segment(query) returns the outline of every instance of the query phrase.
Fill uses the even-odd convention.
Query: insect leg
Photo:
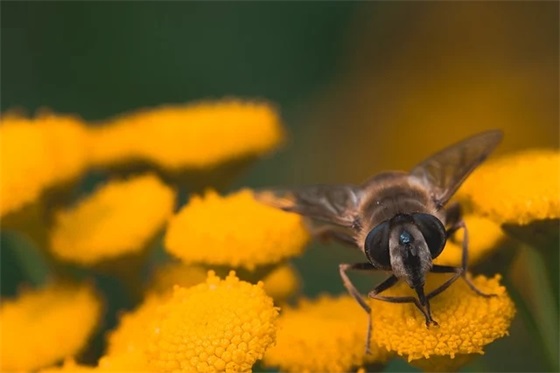
[[[437,265],[433,265],[431,272],[438,273],[454,273],[456,274],[426,296],[429,299],[439,294],[450,286],[458,277],[462,277],[470,288],[478,295],[486,297],[496,296],[496,294],[488,294],[481,291],[477,288],[467,276],[468,254],[468,230],[463,220],[459,220],[450,230],[454,229],[454,231],[462,228],[464,232],[462,247],[462,260],[461,267],[457,267]]]
[[[372,326],[371,307],[365,301],[362,296],[353,284],[347,275],[346,271],[351,270],[375,270],[376,268],[370,263],[357,263],[353,264],[339,264],[339,271],[344,285],[347,290],[352,296],[368,314],[368,327],[366,337],[366,343],[365,345],[366,353],[371,353],[370,347],[370,343]]]
[[[384,285],[395,276],[390,277],[368,294],[368,296],[374,299],[388,302],[393,303],[413,303],[422,313],[425,317],[427,326],[431,324],[438,325],[438,324],[431,316],[428,296],[425,298],[426,310],[417,298],[413,296],[399,297],[382,296],[377,294],[393,285],[396,281],[392,284],[379,291],[378,292],[378,288],[386,286]]]

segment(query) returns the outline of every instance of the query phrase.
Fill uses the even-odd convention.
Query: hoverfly
[[[371,298],[394,303],[414,303],[424,316],[427,326],[438,323],[432,318],[429,300],[446,289],[461,276],[473,291],[482,296],[493,296],[479,291],[466,275],[468,259],[468,233],[458,204],[445,205],[470,173],[489,155],[502,139],[502,132],[497,129],[475,135],[442,150],[416,165],[410,172],[394,171],[384,172],[374,176],[361,185],[318,185],[294,189],[272,189],[256,192],[256,199],[283,210],[298,213],[311,219],[317,226],[313,235],[323,238],[332,239],[360,248],[369,261],[361,263],[339,265],[339,270],[344,286],[368,314],[368,327],[366,345],[368,352],[372,325],[370,307],[348,277],[347,270],[382,270],[391,272],[390,276],[368,293]],[[433,260],[443,251],[447,238],[460,228],[464,230],[462,249],[462,263],[460,267],[433,264]],[[426,294],[423,289],[427,272],[454,274],[436,289]],[[400,280],[405,281],[416,293],[418,297],[410,296],[394,297],[382,296],[381,293],[396,284]]]

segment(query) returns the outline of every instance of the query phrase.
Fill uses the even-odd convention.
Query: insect
[[[339,270],[344,286],[368,314],[366,348],[368,352],[372,326],[371,309],[348,277],[348,270],[382,270],[390,272],[390,276],[368,293],[371,298],[394,303],[413,303],[423,313],[427,325],[438,325],[431,315],[430,300],[446,289],[461,276],[473,291],[482,296],[488,297],[494,295],[480,292],[466,275],[468,260],[468,233],[458,204],[446,204],[466,178],[491,153],[503,137],[501,130],[492,130],[475,135],[442,150],[416,165],[410,172],[394,171],[384,172],[374,176],[361,185],[318,185],[292,189],[269,189],[256,192],[256,198],[265,203],[284,210],[301,214],[311,219],[316,226],[314,235],[322,238],[333,239],[359,248],[366,256],[367,262],[350,264],[344,263],[339,265]],[[459,229],[464,229],[461,267],[432,264],[444,248],[447,238]],[[423,289],[427,272],[454,274],[436,289],[426,294]],[[380,295],[399,281],[405,281],[415,292],[417,296],[394,297]]]

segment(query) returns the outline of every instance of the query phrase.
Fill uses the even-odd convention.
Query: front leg
[[[371,307],[365,301],[362,296],[353,284],[349,278],[346,272],[349,270],[375,270],[376,268],[370,263],[357,263],[353,264],[339,264],[339,272],[343,282],[343,284],[352,297],[355,299],[366,312],[368,316],[368,325],[367,329],[366,338],[365,348],[366,354],[371,354],[370,345],[371,334],[372,326]]]
[[[468,231],[463,219],[461,219],[447,231],[449,236],[450,232],[454,232],[462,228],[464,232],[462,247],[462,254],[461,267],[446,266],[440,265],[433,265],[431,272],[438,273],[454,273],[454,275],[437,288],[428,294],[426,298],[431,299],[445,290],[460,277],[462,277],[470,288],[478,295],[486,297],[496,296],[496,294],[487,294],[478,289],[467,275],[468,259]]]
[[[438,323],[432,318],[431,314],[429,302],[429,297],[423,297],[423,302],[422,304],[418,298],[412,296],[400,297],[394,297],[384,296],[378,295],[382,292],[386,290],[391,287],[399,281],[394,275],[392,275],[380,284],[372,291],[367,295],[371,298],[392,303],[414,303],[417,308],[422,312],[425,317],[427,327],[431,324],[438,326]]]

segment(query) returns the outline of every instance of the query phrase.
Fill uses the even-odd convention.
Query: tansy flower
[[[175,285],[178,285],[182,287],[189,287],[200,283],[206,280],[208,270],[200,266],[187,265],[180,262],[173,262],[158,267],[155,271],[150,282],[149,291],[158,294],[171,293]]]
[[[273,306],[272,299],[265,294],[262,283],[255,285],[239,280],[232,271],[223,281],[212,272],[209,272],[207,282],[188,288],[176,287],[172,298],[158,309],[156,320],[151,326],[151,332],[148,338],[149,347],[147,353],[149,364],[155,372],[249,372],[256,361],[261,359],[267,348],[274,342],[276,329],[275,322],[279,311]]]
[[[242,267],[252,270],[258,265],[273,264],[301,253],[309,238],[302,219],[299,215],[287,213],[260,203],[255,200],[250,190],[243,190],[224,197],[212,191],[208,191],[204,196],[193,196],[189,203],[178,212],[170,221],[165,238],[165,246],[168,251],[186,263],[202,263],[212,265],[221,265],[233,267]]]
[[[247,102],[236,100],[213,101],[187,105],[167,106],[125,115],[108,122],[91,132],[91,146],[94,162],[100,165],[118,164],[134,160],[145,160],[168,170],[195,169],[213,167],[228,160],[257,156],[268,152],[280,145],[284,135],[276,110],[268,104],[260,102]]]
[[[145,175],[122,181],[112,181],[96,190],[93,194],[89,196],[70,209],[58,212],[51,236],[51,249],[55,255],[65,260],[83,264],[90,264],[141,250],[155,235],[162,227],[172,213],[174,202],[174,192],[153,175]]]
[[[50,365],[63,358],[73,356],[79,352],[86,343],[97,323],[100,315],[101,305],[99,300],[90,286],[73,286],[57,284],[48,286],[39,290],[26,290],[17,298],[13,300],[3,300],[0,310],[0,320],[2,335],[0,367],[2,371],[29,371]]]
[[[387,352],[373,343],[371,347],[372,354],[365,355],[365,344],[367,329],[367,315],[351,296],[334,297],[324,296],[316,300],[302,300],[297,307],[284,308],[278,322],[277,344],[266,352],[264,361],[267,366],[279,367],[281,371],[292,372],[347,372],[366,363],[381,362],[387,358]]]
[[[55,184],[67,181],[78,176],[89,164],[89,158],[87,150],[87,128],[85,124],[77,118],[70,116],[55,115],[51,113],[44,113],[33,120],[41,132],[47,147],[49,154],[50,162],[51,184]]]
[[[62,116],[51,114],[44,114],[36,118],[30,119],[14,115],[8,115],[1,118],[0,133],[1,144],[0,149],[0,211],[2,215],[16,210],[23,205],[36,199],[45,188],[67,181],[75,177],[83,170],[87,163],[86,144],[86,127],[79,119],[69,116]]]
[[[294,268],[294,267],[288,264],[284,264],[275,268],[266,275],[262,280],[264,284],[264,291],[276,301],[284,301],[298,291],[300,286],[300,280],[298,274]]]
[[[48,150],[41,132],[30,120],[12,118],[8,119],[2,118],[0,129],[0,211],[2,216],[18,209],[25,204],[35,200],[46,186],[50,178]]]
[[[68,372],[84,373],[97,372],[100,370],[95,367],[81,365],[77,363],[73,359],[69,358],[70,359],[65,359],[62,366],[55,366],[39,370],[39,373],[51,373]]]
[[[417,363],[425,369],[427,363],[432,370],[454,370],[466,361],[463,355],[482,354],[484,346],[508,334],[508,329],[515,313],[514,305],[504,289],[499,283],[499,276],[489,279],[479,275],[473,282],[482,292],[498,295],[494,297],[483,297],[471,290],[463,280],[459,279],[445,291],[430,300],[432,316],[438,322],[439,326],[426,327],[425,319],[421,312],[411,303],[399,304],[375,300],[371,300],[373,321],[373,339],[379,345],[408,359],[413,365],[417,359],[425,359]],[[399,296],[414,295],[413,291],[404,283],[400,283],[382,294],[388,296]],[[426,292],[431,291],[447,278],[448,276],[431,274],[427,277]]]
[[[506,241],[507,237],[502,231],[499,225],[490,219],[473,214],[467,214],[464,218],[469,234],[469,265],[475,264],[492,251],[498,249],[501,243]],[[434,261],[436,264],[457,266],[461,266],[462,250],[462,241],[464,232],[461,228],[452,238],[448,239],[443,251]]]
[[[200,283],[206,280],[208,270],[200,266],[188,265],[180,262],[178,263],[174,262],[158,267],[151,280],[149,291],[159,294],[165,294],[171,292],[174,286],[189,287]],[[261,278],[254,276],[250,276],[244,279],[248,281],[257,281],[262,280],[264,284],[264,289],[267,294],[277,301],[284,301],[298,290],[299,286],[299,278],[294,268],[288,264],[284,264],[274,268]]]
[[[524,225],[537,220],[554,219],[560,218],[560,179],[557,174],[560,169],[560,152],[556,150],[527,150],[489,161],[484,164],[469,177],[459,192],[459,197],[467,201],[478,214],[487,216],[500,224],[509,224]]]
[[[108,334],[106,355],[99,360],[99,367],[104,370],[115,371],[131,371],[140,372],[149,370],[146,354],[147,345],[148,325],[156,319],[157,309],[168,297],[158,296],[151,294],[136,310],[121,315],[118,327]]]

